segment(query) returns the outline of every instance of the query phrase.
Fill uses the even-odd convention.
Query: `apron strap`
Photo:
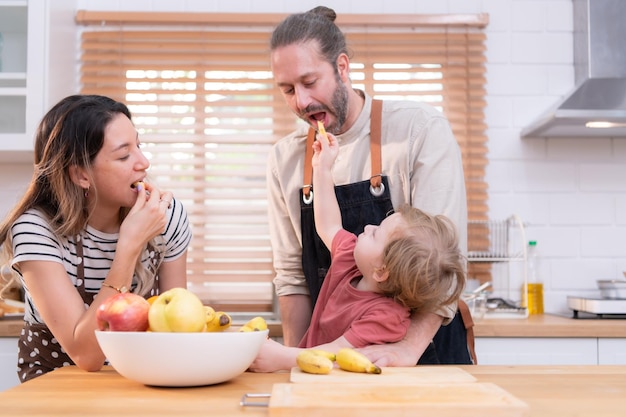
[[[382,112],[382,100],[372,100],[372,109],[370,117],[370,142],[371,164],[371,173],[370,184],[373,189],[380,189],[382,181],[381,145],[381,134]]]
[[[312,201],[311,191],[312,185],[312,161],[313,151],[312,147],[313,145],[316,132],[311,126],[308,131],[306,143],[305,154],[304,177],[303,194],[303,198],[306,204],[310,204]]]
[[[82,298],[84,303],[88,305],[92,303],[94,298],[96,294],[91,293],[87,293],[85,289],[85,280],[84,267],[85,259],[84,261],[83,239],[82,235],[78,233],[76,240],[76,251],[80,261],[77,267],[77,276],[78,284],[77,289]]]
[[[478,364],[477,357],[475,350],[475,337],[473,328],[474,324],[469,307],[464,300],[460,299],[458,301],[458,309],[462,317],[463,322],[466,330],[467,338],[467,344],[469,353],[471,358],[474,365]]]
[[[381,196],[385,188],[381,188],[382,184],[381,130],[382,118],[382,100],[372,99],[372,108],[370,118],[370,136],[371,176],[370,181],[372,193],[377,196]],[[313,151],[312,147],[315,139],[316,130],[310,127],[307,134],[305,153],[303,197],[305,203],[310,204],[312,200],[311,192],[312,186],[312,161]]]

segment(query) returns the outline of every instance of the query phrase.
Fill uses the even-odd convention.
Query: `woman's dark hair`
[[[34,157],[34,172],[32,180],[22,199],[0,224],[1,264],[10,260],[13,255],[12,245],[9,232],[12,225],[23,213],[32,208],[39,210],[47,217],[54,233],[58,236],[73,236],[79,234],[86,227],[91,214],[85,192],[80,186],[73,182],[70,173],[72,167],[82,167],[89,176],[92,171],[92,162],[103,147],[106,129],[115,117],[122,114],[130,120],[132,115],[126,105],[107,97],[98,95],[72,95],[63,99],[48,111],[41,121],[35,134]],[[150,289],[156,275],[140,262],[142,258],[138,258],[135,267],[138,280],[135,291],[141,294]],[[163,250],[158,241],[162,238],[158,236],[149,241],[153,247]],[[121,222],[128,213],[129,208],[121,207],[119,217]],[[98,196],[95,192],[89,194]]]
[[[60,236],[67,235],[74,235],[84,228],[88,220],[89,214],[86,200],[84,195],[85,191],[72,181],[69,173],[70,167],[75,166],[83,168],[90,172],[91,163],[102,147],[104,142],[105,129],[116,115],[123,114],[130,119],[131,115],[126,105],[104,96],[94,95],[72,95],[63,99],[48,111],[40,123],[35,134],[34,155],[34,171],[32,180],[25,194],[10,214],[5,218],[0,226],[0,243],[6,244],[9,228],[20,215],[33,207],[41,211],[49,218],[55,233]]]

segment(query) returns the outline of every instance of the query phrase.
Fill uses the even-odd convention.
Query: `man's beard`
[[[323,105],[316,105],[305,108],[298,116],[307,123],[310,123],[309,114],[321,112],[325,112],[334,115],[336,120],[334,124],[324,127],[327,131],[335,135],[341,133],[341,129],[346,121],[347,120],[349,96],[348,90],[344,83],[338,78],[337,81],[337,86],[333,93],[331,100],[330,107]]]
[[[348,111],[348,98],[349,100],[348,90],[345,85],[341,80],[338,80],[338,85],[334,92],[331,100],[331,104],[336,120],[335,124],[326,129],[335,135],[341,133],[341,129],[346,122]]]

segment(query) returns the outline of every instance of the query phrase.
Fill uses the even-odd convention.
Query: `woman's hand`
[[[173,197],[172,192],[162,192],[155,187],[149,184],[137,187],[137,199],[134,205],[122,223],[120,229],[120,240],[123,236],[131,238],[134,241],[140,243],[141,247],[154,237],[164,232],[166,226],[167,218],[166,212],[171,204]]]

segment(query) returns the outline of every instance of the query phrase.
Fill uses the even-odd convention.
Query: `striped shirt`
[[[25,261],[52,261],[63,265],[72,284],[78,288],[83,284],[77,279],[77,270],[80,263],[76,248],[77,236],[56,236],[53,232],[48,219],[42,212],[36,209],[30,209],[20,216],[12,226],[11,231],[14,256],[10,264],[20,276],[20,280],[24,283],[16,264]],[[115,253],[119,233],[104,233],[88,226],[79,234],[83,244],[84,270],[84,286],[85,292],[94,294],[98,292],[111,267]],[[165,247],[163,251],[163,262],[173,261],[183,255],[191,240],[192,235],[186,212],[182,204],[174,198],[171,208],[167,211],[168,219],[165,232],[161,235],[163,239],[159,245]],[[25,320],[34,323],[44,323],[33,303],[27,288],[24,286],[26,303]],[[155,250],[149,251],[146,247],[141,255],[141,261],[147,268],[155,256]],[[135,288],[137,277],[134,275],[131,289]],[[44,275],[37,279],[47,279]]]

